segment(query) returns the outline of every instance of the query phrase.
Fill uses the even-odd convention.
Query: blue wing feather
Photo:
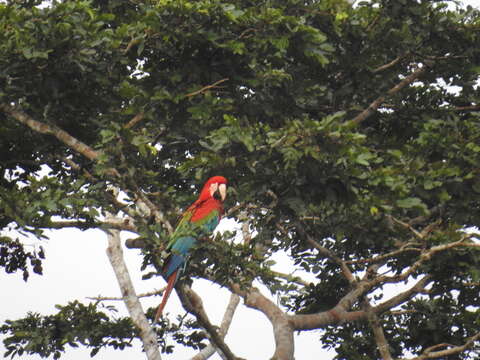
[[[197,240],[194,236],[188,236],[191,235],[210,235],[218,225],[220,218],[218,211],[214,211],[208,216],[200,221],[190,222],[191,214],[187,214],[182,219],[179,225],[173,235],[171,240],[167,246],[167,250],[169,250],[170,254],[165,261],[165,264],[162,273],[166,279],[177,270],[182,268],[188,259],[188,257]]]

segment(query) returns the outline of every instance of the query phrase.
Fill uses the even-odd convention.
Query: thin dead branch
[[[122,297],[114,297],[99,296],[95,297],[87,297],[87,299],[97,301],[122,301],[125,299]],[[164,288],[150,292],[139,294],[137,296],[138,298],[142,298],[160,295],[165,291],[166,287],[164,287]]]
[[[198,90],[185,95],[185,97],[192,97],[196,95],[200,94],[210,89],[214,88],[218,88],[218,85],[229,80],[229,78],[226,78],[219,80],[209,85],[205,86]]]
[[[396,85],[387,91],[385,94],[378,97],[364,110],[353,119],[351,121],[352,124],[358,124],[362,122],[373,114],[380,106],[389,97],[397,93],[405,87],[411,84],[425,73],[430,66],[424,65],[422,67],[418,67],[416,70],[406,77]]]

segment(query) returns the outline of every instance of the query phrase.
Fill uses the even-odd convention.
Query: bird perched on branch
[[[226,197],[227,187],[227,179],[222,176],[214,176],[207,180],[203,187],[198,199],[188,208],[182,216],[178,224],[166,249],[169,254],[164,263],[162,270],[162,275],[168,283],[162,299],[155,316],[155,322],[162,316],[163,310],[176,282],[185,266],[188,258],[193,247],[200,238],[211,235],[219,222],[223,212],[223,203]]]

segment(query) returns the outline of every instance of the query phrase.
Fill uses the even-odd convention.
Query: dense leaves
[[[57,306],[59,311],[56,315],[45,316],[35,313],[31,313],[25,318],[20,320],[8,321],[0,328],[0,332],[9,335],[4,341],[7,351],[4,355],[20,356],[24,353],[29,354],[38,354],[42,357],[52,357],[57,360],[65,350],[66,344],[72,347],[85,346],[91,348],[91,356],[95,355],[103,347],[111,347],[121,349],[131,345],[131,341],[135,336],[130,319],[126,318],[115,319],[111,320],[105,311],[113,312],[111,309],[98,310],[95,304],[84,305],[76,301],[64,306]]]
[[[292,313],[314,314],[331,308],[349,292],[355,284],[348,283],[337,262],[312,247],[312,241],[345,262],[357,280],[365,276],[391,276],[366,290],[351,310],[361,310],[369,298],[374,306],[388,297],[385,291],[387,284],[417,281],[427,275],[430,285],[380,317],[393,357],[420,352],[439,343],[459,345],[478,331],[480,258],[477,238],[465,239],[465,231],[473,231],[480,223],[479,10],[457,7],[453,1],[374,0],[358,2],[353,6],[347,1],[273,1],[201,0],[124,1],[58,1],[41,8],[35,2],[8,1],[0,4],[0,226],[43,237],[42,229],[61,227],[58,219],[74,221],[80,230],[104,226],[100,224],[107,211],[125,211],[135,219],[139,238],[142,239],[146,278],[155,274],[162,261],[158,250],[166,245],[168,227],[134,207],[137,198],[147,196],[170,222],[195,198],[195,192],[207,176],[220,173],[231,180],[227,207],[235,209],[229,215],[247,223],[251,239],[241,243],[239,236],[227,235],[215,242],[205,242],[194,254],[187,275],[205,277],[225,287],[232,281],[248,286],[255,277],[280,298],[283,307]],[[32,345],[24,336],[8,338],[10,353],[20,355],[21,350],[46,356],[63,352],[64,341],[93,346],[93,350],[116,343],[118,347],[137,335],[125,319],[120,331],[113,322],[102,328],[102,315],[96,312],[81,316],[75,328],[57,328],[57,335],[47,338],[30,326],[28,337],[41,340],[43,348]],[[379,357],[374,335],[366,321],[324,327],[321,337],[323,345],[337,350],[337,359],[365,359]],[[8,271],[27,270],[27,258],[37,273],[41,269],[39,259],[25,251],[17,241],[3,241],[0,248],[0,263]],[[295,266],[315,279],[308,287],[279,279],[273,271],[270,256],[280,252],[290,257]],[[50,137],[19,122],[9,106],[50,128]],[[196,333],[197,324],[186,325],[190,335],[176,331],[176,341],[198,347],[203,335]],[[80,336],[82,316],[100,321],[97,339]],[[84,156],[56,131],[63,130],[97,153],[95,156]],[[27,322],[52,330],[49,320],[33,315],[1,329],[6,332]],[[125,203],[116,202],[108,190],[113,184],[124,191]]]

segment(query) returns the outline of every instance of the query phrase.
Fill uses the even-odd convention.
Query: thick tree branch
[[[128,269],[124,261],[120,238],[120,234],[118,230],[107,230],[108,243],[107,254],[118,281],[125,304],[133,322],[140,332],[140,336],[143,343],[144,349],[149,360],[160,360],[161,358],[155,334],[148,321],[145,315],[141,304],[138,297],[135,293],[134,287],[129,274]],[[110,214],[109,219],[114,217]]]
[[[295,330],[309,330],[316,329],[328,325],[354,321],[364,319],[366,315],[365,311],[349,311],[352,305],[365,293],[373,286],[371,281],[362,280],[356,284],[355,288],[342,298],[332,309],[318,313],[312,314],[298,314],[290,316],[290,322]]]
[[[292,326],[288,315],[283,312],[278,306],[265,296],[255,287],[250,287],[249,289],[245,289],[236,284],[230,284],[229,289],[243,298],[246,306],[261,311],[268,319],[273,327],[274,336],[276,347],[272,360],[293,360],[294,352],[294,335]]]
[[[225,337],[228,330],[233,319],[233,316],[238,305],[240,299],[238,295],[232,293],[221,323],[219,331],[219,334],[222,339]],[[203,349],[190,360],[205,360],[211,357],[217,350],[212,341],[208,346]]]

